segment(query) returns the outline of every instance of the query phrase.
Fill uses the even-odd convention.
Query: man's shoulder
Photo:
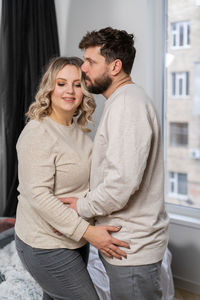
[[[143,89],[135,84],[129,84],[124,86],[117,91],[113,97],[110,109],[113,110],[121,110],[124,106],[128,106],[130,110],[132,110],[136,111],[141,109],[148,110],[149,110],[150,106],[154,111],[154,108],[152,102]]]

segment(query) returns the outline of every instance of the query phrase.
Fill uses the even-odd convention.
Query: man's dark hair
[[[116,59],[120,59],[122,62],[122,67],[125,73],[130,74],[133,64],[136,52],[134,45],[134,34],[129,34],[123,30],[114,29],[110,27],[106,27],[98,31],[94,31],[88,32],[82,39],[79,45],[79,49],[86,49],[90,47],[101,46],[100,52],[102,56],[104,56],[107,63],[109,63]]]

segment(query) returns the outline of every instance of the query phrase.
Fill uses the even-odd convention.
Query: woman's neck
[[[70,126],[73,122],[73,113],[71,112],[68,113],[68,112],[65,114],[61,114],[53,110],[49,117],[56,122],[66,126]]]

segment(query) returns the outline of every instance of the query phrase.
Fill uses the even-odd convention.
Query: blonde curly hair
[[[81,128],[85,132],[90,132],[91,130],[85,126],[88,122],[92,122],[92,115],[96,107],[96,104],[93,97],[87,90],[83,79],[83,75],[81,71],[81,65],[83,64],[83,60],[77,57],[54,57],[49,63],[46,71],[43,76],[37,93],[35,99],[36,101],[31,104],[27,113],[26,112],[27,120],[38,119],[36,120],[41,120],[45,117],[50,115],[52,111],[51,102],[51,94],[55,87],[56,81],[56,77],[57,73],[61,70],[67,65],[72,65],[76,67],[80,71],[81,81],[81,86],[83,94],[83,99],[80,105],[74,114],[74,117],[77,117],[77,122]]]

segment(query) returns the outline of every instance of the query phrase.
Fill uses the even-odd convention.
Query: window
[[[186,47],[190,45],[190,23],[187,21],[183,22],[175,22],[171,24],[172,43],[172,47],[175,48]]]
[[[166,14],[168,19],[166,49],[166,51],[171,58],[166,67],[166,81],[165,86],[166,90],[165,99],[165,134],[166,188],[167,186],[166,200],[171,211],[179,212],[180,210],[186,214],[196,215],[200,216],[200,60],[199,55],[200,35],[199,8],[196,4],[200,1],[189,1],[190,10],[188,14],[188,1],[172,0],[168,0],[168,10]],[[180,20],[188,20],[185,22],[180,22]],[[180,51],[175,51],[178,47]]]
[[[170,145],[173,146],[187,146],[188,144],[188,124],[186,123],[175,123],[171,122],[170,125]]]
[[[185,97],[189,95],[189,72],[172,72],[171,75],[171,95],[174,97]]]
[[[187,174],[183,173],[169,172],[169,191],[169,196],[180,199],[187,199],[187,189],[188,191],[187,184]]]

